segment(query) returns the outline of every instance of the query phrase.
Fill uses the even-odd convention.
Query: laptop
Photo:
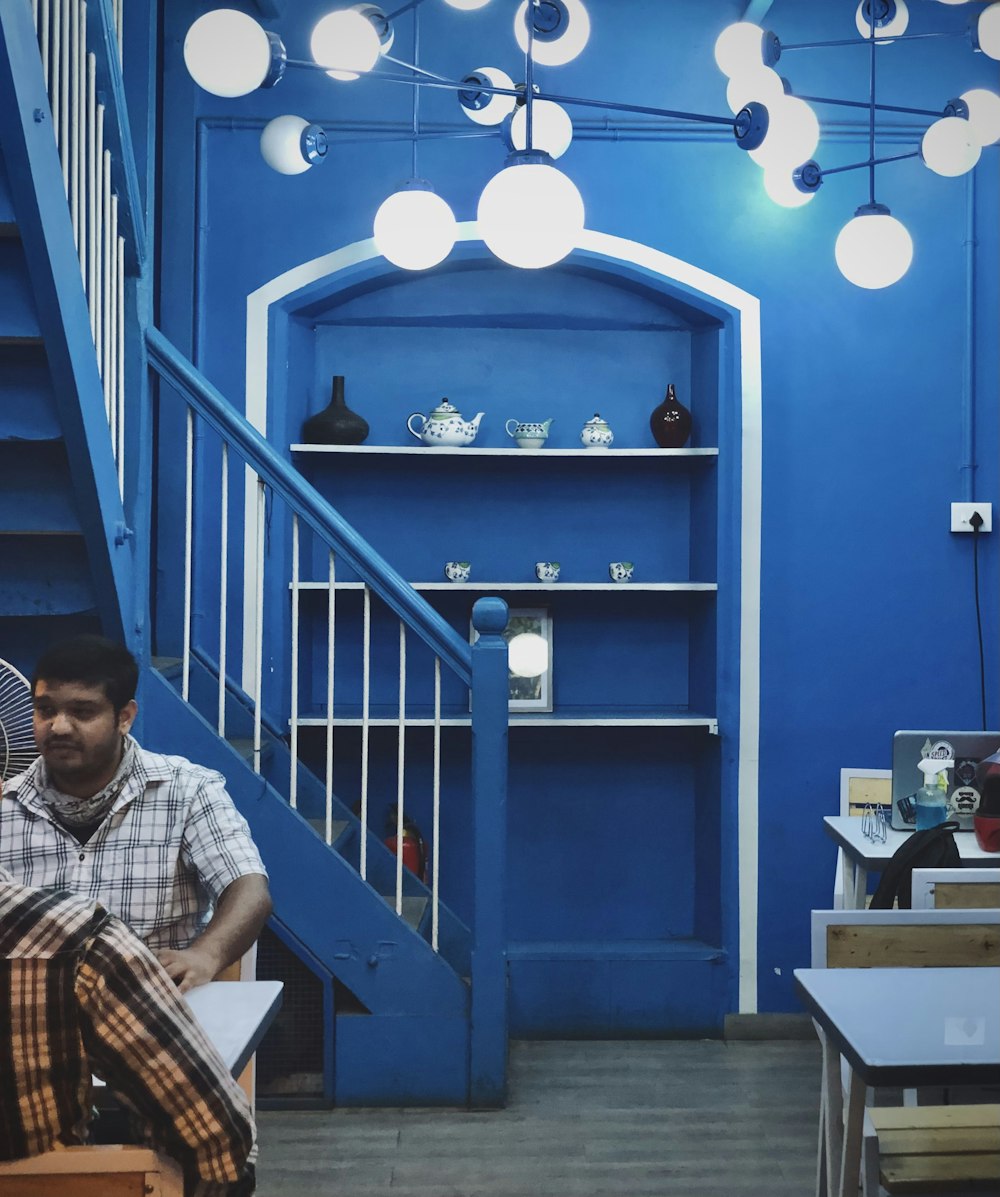
[[[948,819],[959,822],[959,830],[973,830],[973,815],[980,805],[980,795],[975,786],[976,766],[985,758],[1000,750],[1000,731],[920,731],[900,730],[893,735],[892,774],[892,803],[891,826],[897,830],[914,830],[916,825],[914,794],[924,783],[924,775],[917,766],[924,756],[952,759],[955,763],[948,771]]]

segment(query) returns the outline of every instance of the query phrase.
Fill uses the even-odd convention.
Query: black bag
[[[880,882],[871,900],[870,909],[891,909],[895,901],[900,909],[910,909],[912,898],[912,869],[917,868],[947,868],[960,867],[962,862],[953,833],[960,825],[956,822],[946,822],[933,828],[914,832],[894,853],[882,874]]]

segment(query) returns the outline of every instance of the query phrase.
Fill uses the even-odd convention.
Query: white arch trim
[[[739,1010],[744,1013],[757,1012],[758,828],[760,569],[761,519],[761,361],[759,300],[741,288],[685,261],[641,243],[593,230],[584,230],[577,248],[636,266],[690,288],[739,312],[742,438],[740,661],[740,725],[738,774]],[[246,418],[266,436],[269,307],[310,284],[380,256],[371,237],[307,261],[280,274],[247,296]],[[252,694],[254,685],[255,604],[252,600],[255,570],[256,510],[255,484],[248,471],[246,486],[245,589],[244,634],[243,689]],[[476,221],[459,223],[457,242],[481,241]]]

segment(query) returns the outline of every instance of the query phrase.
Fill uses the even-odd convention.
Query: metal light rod
[[[858,169],[868,169],[891,162],[903,160],[919,156],[919,151],[914,151],[903,154],[871,159],[838,167],[818,170],[817,175],[821,178]]]
[[[933,117],[940,117],[944,114],[942,110],[930,110],[912,107],[875,103],[875,110]],[[868,102],[860,101],[853,101],[826,97],[806,96],[797,96],[804,101],[812,103],[820,103],[840,106],[862,108],[867,110],[871,107]]]
[[[892,35],[882,38],[875,38],[876,44],[884,43],[888,44],[897,42],[945,38],[968,37],[968,30],[959,30],[955,31],[942,31],[917,34],[906,34]],[[868,44],[869,38],[864,39],[854,38],[791,44],[787,45],[779,41],[780,50],[782,54],[787,51],[844,46],[864,46]]]

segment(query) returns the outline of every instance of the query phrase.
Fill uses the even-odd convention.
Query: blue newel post
[[[469,1104],[474,1107],[501,1107],[505,1104],[508,1036],[508,994],[505,896],[507,829],[508,705],[507,645],[502,636],[508,620],[507,604],[497,597],[485,597],[473,604],[472,623],[479,635],[472,648],[472,756],[474,887],[474,938],[471,966],[470,1075]]]

